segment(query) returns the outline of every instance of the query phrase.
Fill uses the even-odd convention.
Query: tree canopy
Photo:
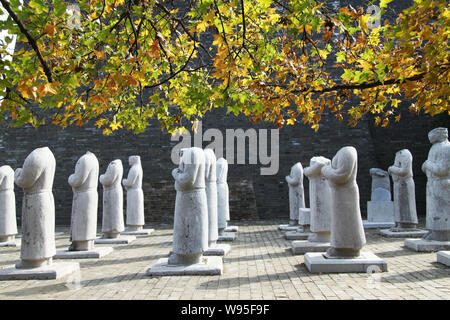
[[[391,121],[402,121],[398,103],[411,100],[410,112],[431,114],[449,113],[449,51],[450,15],[448,2],[444,0],[418,0],[390,21],[383,18],[392,0],[371,1],[380,8],[378,16],[371,15],[365,8],[342,7],[335,9],[325,1],[304,0],[208,0],[179,2],[158,0],[81,0],[75,6],[60,0],[31,0],[23,4],[18,0],[0,0],[2,10],[9,17],[0,23],[0,29],[14,35],[22,46],[14,52],[7,52],[6,45],[13,40],[7,36],[0,45],[0,90],[3,96],[0,111],[0,119],[12,126],[54,124],[62,127],[92,123],[108,135],[120,127],[137,133],[145,131],[150,119],[159,119],[162,129],[172,133],[195,121],[214,108],[225,108],[234,115],[244,114],[251,122],[268,121],[280,127],[302,122],[317,131],[323,113],[331,113],[354,127],[365,114],[373,114],[375,123],[386,128]]]

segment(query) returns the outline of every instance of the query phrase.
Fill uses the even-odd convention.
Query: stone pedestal
[[[95,244],[128,244],[136,240],[136,237],[131,235],[122,235],[122,233],[119,237],[115,238],[99,238],[95,239]]]
[[[447,266],[450,266],[450,251],[440,251],[438,252],[437,253],[437,262],[441,263]]]
[[[98,259],[103,257],[113,252],[113,248],[111,247],[96,247],[92,249],[84,251],[76,251],[62,250],[58,250],[54,256],[53,255],[53,259]]]
[[[310,252],[323,252],[329,249],[330,247],[330,242],[313,242],[306,240],[303,240],[299,241],[292,241],[292,251],[294,255],[301,255]]]
[[[289,231],[285,233],[285,239],[288,240],[303,240],[308,239],[308,238],[311,234],[309,231],[309,229],[297,228],[296,231]]]
[[[408,248],[418,252],[433,252],[443,250],[450,250],[450,241],[437,241],[433,240],[417,239],[406,239],[404,243],[404,245]]]
[[[391,229],[383,229],[379,231],[379,234],[385,237],[392,238],[420,238],[424,236],[429,232],[425,230],[418,230],[420,229],[412,230],[398,231],[394,231]]]
[[[203,252],[203,256],[223,256],[227,254],[231,249],[230,245],[226,244],[217,244],[212,247],[210,247],[206,250]]]
[[[152,276],[172,276],[195,275],[221,275],[223,272],[223,264],[222,257],[216,256],[210,256],[206,257],[202,257],[200,263],[197,263],[188,265],[184,265],[168,264],[168,258],[162,258],[157,261],[157,263],[147,270],[147,275]]]
[[[218,237],[217,241],[234,241],[236,239],[236,235],[231,233],[222,233],[224,234],[219,234]]]
[[[238,226],[226,226],[228,227],[224,228],[224,232],[238,232],[238,228],[239,230]]]
[[[15,247],[20,246],[21,241],[19,239],[15,239],[15,236],[11,236],[6,239],[0,239],[0,247]]]
[[[58,279],[73,273],[80,271],[79,263],[73,262],[60,262],[58,263],[53,263],[49,265],[36,268],[22,269],[15,266],[10,266],[0,269],[0,280],[43,280]]]
[[[387,228],[395,226],[394,215],[394,205],[393,201],[367,201],[367,220],[363,220],[363,224],[364,228]]]
[[[146,229],[134,230],[127,228],[126,227],[125,231],[121,232],[121,235],[134,235],[136,236],[141,235],[146,236],[151,235],[154,231],[154,229]]]
[[[279,230],[284,231],[297,231],[299,227],[298,224],[293,225],[287,224],[282,224],[284,225],[279,225]]]
[[[313,273],[364,273],[376,271],[387,271],[387,263],[373,253],[361,251],[359,258],[351,258],[347,259],[343,258],[335,259],[329,259],[324,257],[325,252],[318,252],[306,253],[304,256],[305,264],[308,270]]]

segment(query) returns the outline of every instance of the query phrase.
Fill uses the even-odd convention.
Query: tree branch
[[[19,27],[20,31],[25,35],[29,43],[35,52],[40,63],[49,82],[53,82],[52,74],[51,70],[44,59],[40,51],[34,38],[33,38],[28,30],[19,18],[15,13],[10,6],[9,1],[4,0],[0,0],[1,3],[6,10]]]

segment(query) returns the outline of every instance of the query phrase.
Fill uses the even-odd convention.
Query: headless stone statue
[[[356,182],[357,170],[357,152],[355,148],[349,146],[341,148],[333,158],[330,166],[324,166],[322,169],[322,174],[328,181],[331,191],[331,204],[332,208],[331,217],[331,239],[330,243],[331,247],[325,254],[325,258],[347,258],[358,257],[360,253],[360,249],[365,245],[366,240],[361,217],[359,201],[359,189]]]
[[[418,223],[416,208],[415,193],[415,187],[413,177],[412,165],[413,157],[409,150],[403,149],[396,153],[394,164],[388,168],[388,172],[392,176],[394,187],[394,214],[396,226],[390,230],[392,231],[400,231],[415,230]]]
[[[48,147],[38,148],[31,152],[25,160],[22,168],[15,169],[15,183],[24,190],[22,210],[22,230],[21,253],[21,260],[16,266],[16,268],[34,268],[52,264],[52,257],[56,254],[55,239],[55,208],[52,190],[56,162],[53,154]]]
[[[5,242],[14,241],[15,237],[17,233],[16,212],[16,208],[14,188],[14,172],[12,168],[8,165],[0,166],[0,242]]]
[[[99,163],[95,155],[88,151],[76,162],[75,171],[67,180],[73,191],[73,195],[70,236],[72,243],[68,251],[87,251],[94,249],[94,241],[96,237],[97,227],[98,193],[97,189],[98,185],[99,167]]]
[[[285,178],[288,184],[289,188],[289,196],[290,216],[290,220],[289,225],[293,226],[298,224],[300,208],[305,208],[305,204],[303,182],[303,168],[300,162],[291,167],[290,175]]]
[[[389,174],[388,172],[378,168],[370,168],[370,174],[372,178],[371,195],[371,201],[391,201],[391,192]]]
[[[426,227],[431,231],[423,238],[428,240],[443,241],[450,241],[450,143],[448,140],[448,128],[439,127],[430,131],[428,135],[430,141],[432,145],[428,155],[428,159],[423,163],[422,168],[427,177],[426,196]]]
[[[142,171],[141,161],[139,156],[129,156],[129,163],[131,167],[128,174],[128,177],[122,181],[127,193],[126,222],[129,231],[137,231],[142,230],[145,223],[144,218],[144,197],[142,187],[143,169]]]
[[[226,159],[221,158],[216,161],[217,186],[218,222],[218,229],[219,235],[223,234],[224,230],[227,226],[227,217],[229,217],[229,190],[227,182],[228,163]]]
[[[218,216],[217,199],[216,164],[216,158],[213,149],[204,149],[205,157],[205,182],[207,199],[208,209],[208,239],[210,247],[214,247],[217,241],[218,237]]]
[[[121,160],[118,159],[111,162],[108,167],[105,173],[99,177],[100,182],[103,186],[103,211],[102,226],[103,238],[110,239],[118,238],[120,236],[120,232],[124,231],[123,204],[123,190],[121,184],[123,173],[123,168]]]
[[[330,160],[324,157],[313,157],[310,161],[310,166],[304,169],[304,174],[308,177],[309,181],[310,209],[311,210],[310,217],[310,229],[312,233],[308,238],[308,241],[313,242],[329,242],[330,240],[331,203],[331,191],[328,183],[325,177],[323,176],[321,171],[324,166],[328,166],[332,163]]]
[[[174,219],[173,249],[168,262],[169,264],[182,265],[188,265],[200,262],[203,253],[208,247],[208,213],[207,198],[205,188],[205,155],[202,149],[194,147],[192,148],[185,148],[180,150],[180,160],[179,167],[172,170],[172,175],[175,180],[176,197]]]

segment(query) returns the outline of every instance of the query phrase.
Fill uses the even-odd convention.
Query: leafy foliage
[[[28,124],[36,126],[50,122],[63,127],[92,122],[106,134],[121,128],[143,133],[152,117],[158,119],[163,130],[171,132],[181,129],[186,121],[194,122],[211,109],[221,107],[236,115],[244,114],[252,121],[270,121],[280,127],[294,124],[299,120],[317,131],[323,112],[331,112],[341,120],[346,116],[353,127],[367,113],[375,114],[375,123],[387,127],[392,119],[400,120],[399,103],[405,99],[411,101],[410,111],[416,113],[449,114],[449,7],[445,0],[415,0],[413,5],[399,14],[395,22],[372,27],[373,18],[361,8],[343,7],[336,12],[326,6],[325,2],[310,0],[216,0],[188,1],[181,7],[170,1],[146,0],[83,0],[79,2],[80,21],[74,24],[74,16],[65,0],[33,0],[22,6],[18,0],[0,0],[9,17],[0,24],[0,29],[16,35],[26,46],[0,62],[0,89],[4,95],[0,110],[2,120],[13,126]],[[387,10],[390,0],[380,0],[381,15]],[[9,55],[2,47],[0,54],[4,57]]]

